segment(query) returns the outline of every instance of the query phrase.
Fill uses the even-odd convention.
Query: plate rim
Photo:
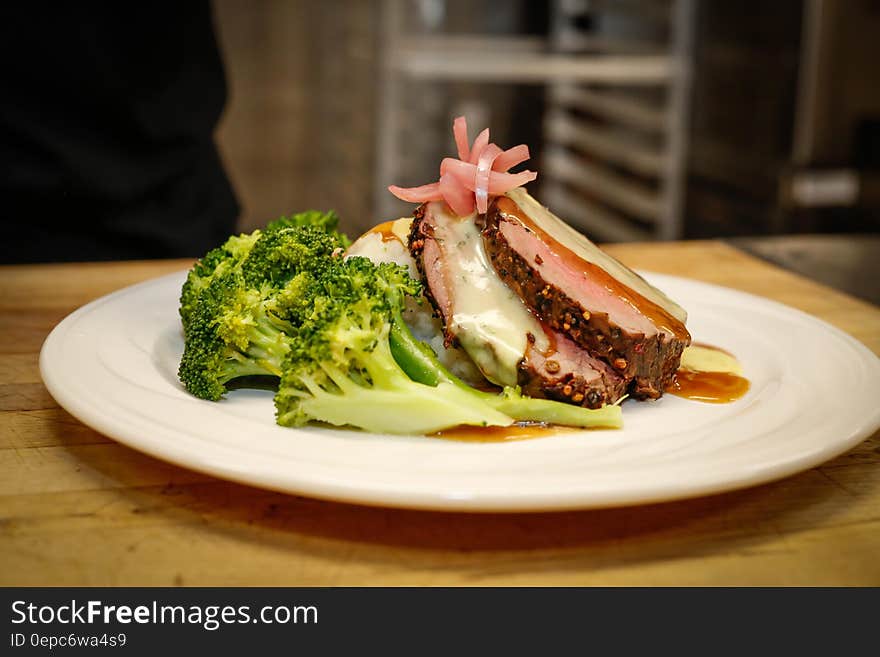
[[[57,403],[79,421],[121,444],[158,459],[196,472],[245,485],[285,493],[356,505],[453,512],[520,513],[620,507],[660,503],[734,491],[782,479],[816,466],[844,453],[873,434],[880,422],[880,405],[864,415],[858,425],[853,425],[848,435],[816,451],[791,458],[781,466],[777,463],[769,473],[763,467],[713,482],[685,485],[665,493],[637,491],[628,496],[617,493],[608,499],[597,499],[595,494],[530,493],[522,498],[510,492],[500,496],[493,493],[481,493],[476,496],[454,496],[431,493],[411,493],[404,497],[389,490],[364,489],[315,479],[278,481],[264,477],[258,480],[234,469],[204,460],[194,460],[175,447],[144,439],[138,430],[115,422],[91,408],[55,378],[51,363],[52,353],[66,332],[83,316],[118,297],[136,293],[139,288],[167,283],[172,279],[182,279],[188,269],[182,269],[115,290],[85,304],[66,315],[50,332],[40,348],[39,367],[44,385]],[[880,373],[880,359],[859,340],[824,320],[775,300],[735,289],[694,279],[642,270],[636,271],[650,280],[677,280],[759,302],[781,312],[794,313],[805,321],[817,324],[873,361],[873,365]]]

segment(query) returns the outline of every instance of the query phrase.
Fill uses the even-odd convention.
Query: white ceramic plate
[[[358,503],[414,508],[481,511],[555,510],[655,502],[729,490],[781,478],[823,462],[858,444],[880,425],[880,361],[866,347],[840,331],[804,313],[755,296],[679,278],[647,274],[648,278],[689,310],[688,326],[695,340],[726,349],[739,357],[752,388],[744,398],[727,405],[704,404],[667,395],[657,402],[624,404],[624,430],[594,430],[505,443],[469,443],[422,437],[403,437],[319,428],[291,429],[275,425],[271,391],[236,391],[217,404],[187,395],[175,376],[182,345],[176,302],[185,273],[177,273],[124,289],[78,309],[55,328],[42,347],[40,366],[44,382],[56,401],[87,425],[133,448],[180,465],[231,480],[286,492]]]

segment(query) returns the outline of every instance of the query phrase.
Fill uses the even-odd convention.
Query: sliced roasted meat
[[[475,214],[464,217],[456,216],[443,201],[421,205],[415,214],[409,241],[410,249],[422,276],[428,296],[443,323],[447,343],[458,344],[466,351],[488,380],[503,387],[517,385],[519,363],[526,351],[528,334],[535,336],[537,349],[546,350],[550,346],[539,321],[516,294],[499,279],[486,255]]]
[[[425,284],[427,295],[442,321],[447,342],[460,344],[489,381],[504,386],[520,385],[529,396],[553,398],[590,407],[616,402],[622,395],[625,387],[623,378],[555,331],[541,323],[512,288],[499,277],[487,255],[475,215],[460,217],[451,212],[444,202],[433,202],[421,205],[415,214],[409,241],[410,249]]]
[[[629,383],[630,392],[637,398],[658,398],[670,383],[678,367],[682,351],[691,341],[685,325],[686,312],[642,278],[605,253],[538,203],[521,188],[495,199],[489,208],[482,233],[486,250],[499,276],[545,323],[569,336],[573,341],[607,363]]]
[[[626,381],[604,362],[595,358],[562,334],[548,329],[552,344],[551,352],[542,352],[529,343],[526,353],[519,366],[519,381],[523,393],[532,397],[538,397],[573,403],[590,408],[598,408],[605,404],[615,403],[625,394]]]

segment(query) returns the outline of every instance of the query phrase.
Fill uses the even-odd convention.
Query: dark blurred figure
[[[226,99],[226,80],[214,33],[210,2],[134,3],[9,3],[0,10],[0,212],[3,226],[0,260],[5,263],[150,258],[200,255],[233,232],[239,209],[212,137]]]

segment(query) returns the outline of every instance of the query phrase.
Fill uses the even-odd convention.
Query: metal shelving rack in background
[[[403,105],[410,85],[419,82],[517,84],[545,85],[543,147],[538,156],[541,201],[597,241],[624,241],[679,238],[682,234],[682,211],[694,9],[691,0],[618,1],[558,0],[551,4],[547,35],[426,34],[410,35],[405,28],[405,14],[414,4],[406,0],[384,0],[377,145],[376,208],[379,217],[397,216],[406,210],[384,191],[389,181],[400,180],[406,165],[404,128],[410,120]],[[443,0],[427,1],[442,12]]]

